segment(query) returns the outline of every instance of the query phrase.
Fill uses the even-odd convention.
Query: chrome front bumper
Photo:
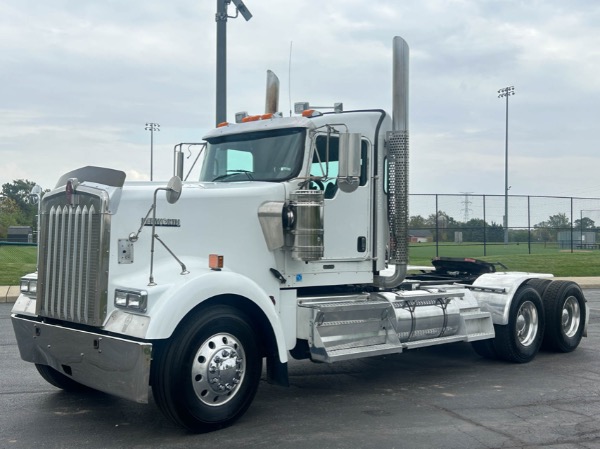
[[[21,357],[24,361],[51,366],[59,372],[86,386],[120,397],[142,403],[147,403],[152,349],[152,344],[132,341],[48,324],[13,315],[11,317]]]

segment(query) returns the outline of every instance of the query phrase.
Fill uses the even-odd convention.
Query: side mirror
[[[341,133],[339,140],[339,157],[338,180],[338,185],[341,190],[348,193],[352,192],[358,188],[360,180],[361,162],[361,133]]]
[[[166,198],[169,204],[173,204],[177,202],[180,197],[182,190],[182,183],[181,179],[177,176],[173,176],[169,181],[166,188]]]

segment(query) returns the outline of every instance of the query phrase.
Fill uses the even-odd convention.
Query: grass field
[[[20,277],[28,273],[34,272],[36,269],[37,247],[33,246],[19,246],[2,244],[0,247],[0,285],[18,285]]]
[[[600,276],[600,251],[561,251],[554,245],[538,245],[532,246],[532,254],[528,254],[528,244],[488,245],[485,256],[483,245],[463,243],[441,245],[437,248],[439,256],[452,257],[468,257],[480,259],[490,262],[499,262],[507,266],[510,271],[525,271],[543,273],[551,273],[557,276]],[[36,270],[36,246],[27,246],[0,245],[0,285],[18,285],[20,277]],[[432,260],[436,255],[436,246],[431,244],[412,244],[409,251],[411,265],[430,265]]]
[[[600,276],[600,250],[581,251],[559,250],[556,244],[540,244],[532,245],[531,250],[532,254],[528,254],[529,249],[527,243],[518,245],[514,244],[507,245],[501,244],[488,245],[485,254],[483,244],[447,244],[438,246],[438,255],[445,257],[467,257],[480,259],[489,262],[499,262],[503,264],[511,271],[519,271],[543,273],[551,273],[557,276]],[[430,265],[431,259],[436,257],[436,246],[429,244],[414,244],[409,247],[410,265]]]

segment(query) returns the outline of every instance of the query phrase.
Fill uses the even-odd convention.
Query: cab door
[[[338,185],[339,149],[339,137],[335,134],[318,134],[315,138],[310,175],[314,180],[311,184],[312,188],[317,188],[324,191],[324,260],[338,261],[345,260],[363,260],[371,257],[371,251],[370,244],[371,240],[370,229],[372,210],[368,171],[371,148],[370,144],[365,138],[361,142],[361,174],[358,188],[352,192],[343,192]]]

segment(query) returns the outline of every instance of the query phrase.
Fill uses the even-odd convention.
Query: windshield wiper
[[[227,174],[220,175],[214,178],[212,181],[213,182],[220,180],[223,180],[234,175],[242,173],[246,175],[249,180],[254,180],[253,175],[252,177],[251,171],[239,169],[234,169],[230,170],[227,170]]]

